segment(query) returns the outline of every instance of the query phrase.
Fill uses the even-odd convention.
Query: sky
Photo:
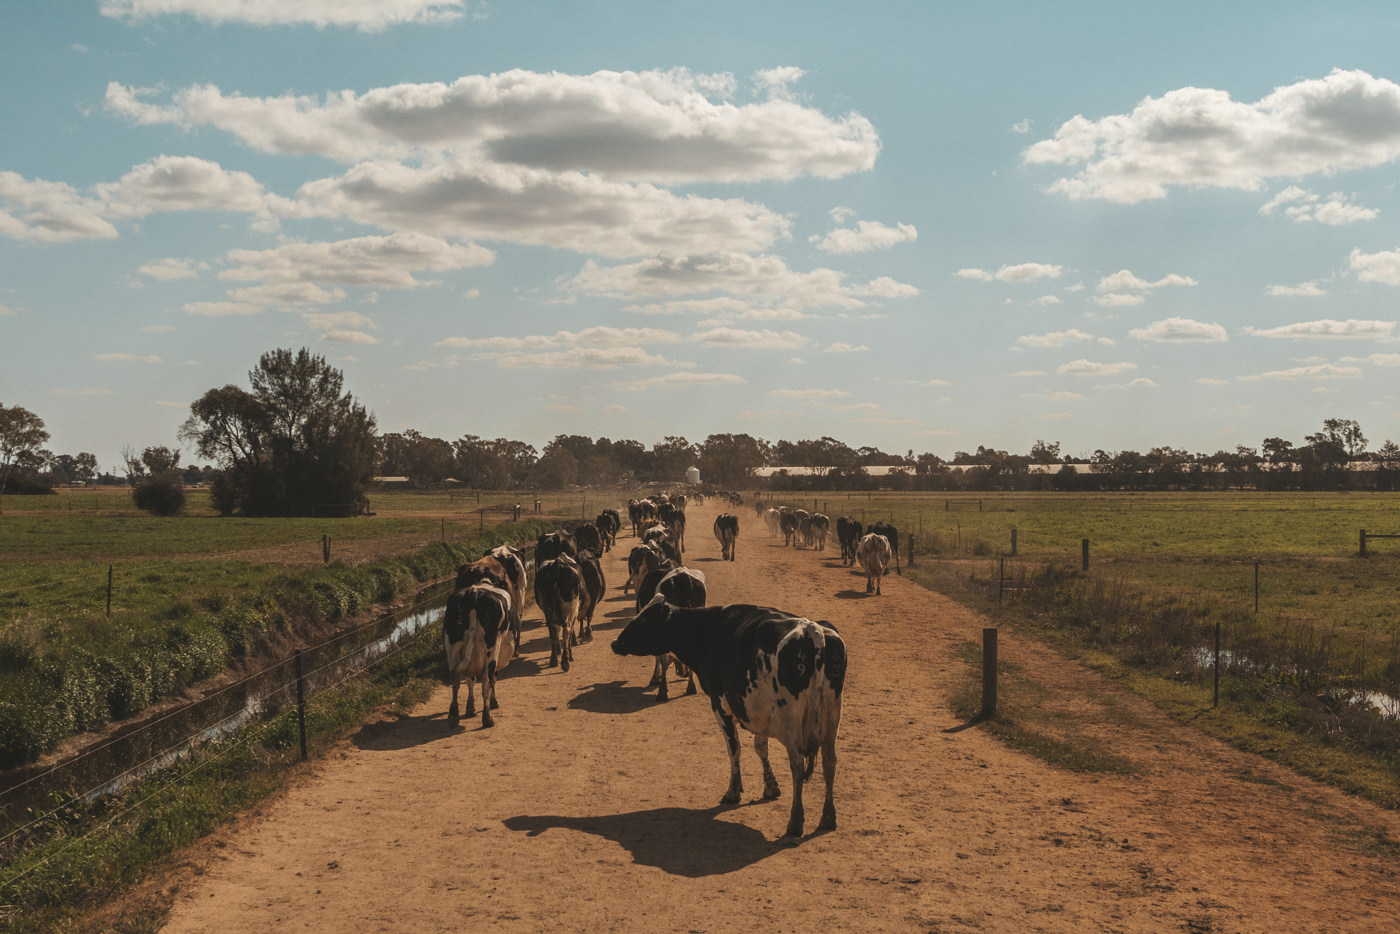
[[[54,453],[92,452],[111,471],[125,448],[175,444],[191,403],[210,388],[247,381],[263,352],[306,347],[326,358],[386,432],[518,439],[541,448],[559,433],[642,441],[742,432],[770,441],[833,437],[851,446],[950,456],[982,445],[1024,454],[1041,439],[1074,456],[1166,445],[1204,454],[1277,437],[1300,443],[1329,417],[1358,420],[1373,449],[1400,436],[1400,194],[1396,190],[1400,137],[1400,5],[1381,3],[712,2],[708,3],[391,0],[48,0],[0,7],[0,404],[24,406],[45,420]]]

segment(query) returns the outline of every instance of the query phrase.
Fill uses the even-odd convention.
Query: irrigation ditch
[[[89,801],[105,794],[113,794],[171,764],[206,742],[227,737],[247,726],[274,716],[368,670],[381,658],[424,634],[444,606],[452,584],[445,580],[423,587],[410,605],[381,614],[370,621],[342,631],[314,645],[302,647],[256,671],[204,689],[201,697],[167,704],[139,719],[122,725],[107,736],[55,761],[20,767],[0,778],[0,844],[45,813],[73,801]]]

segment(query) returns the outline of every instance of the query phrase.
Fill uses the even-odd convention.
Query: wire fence
[[[220,738],[229,740],[211,758],[225,756],[242,742],[240,728],[256,724],[260,734],[271,724],[296,712],[298,694],[309,699],[363,676],[386,663],[429,632],[434,612],[445,602],[448,586],[428,587],[412,605],[340,633],[315,646],[269,664],[214,689],[199,700],[177,706],[53,764],[25,770],[0,793],[0,855],[12,852],[40,825],[72,807],[118,791]],[[114,816],[86,833],[94,835],[158,791],[126,803]],[[0,883],[0,888],[16,881],[17,877]]]

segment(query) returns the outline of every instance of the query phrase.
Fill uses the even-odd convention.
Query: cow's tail
[[[818,626],[809,622],[809,637],[814,651],[812,661],[815,671],[810,690],[811,694],[810,702],[805,706],[801,733],[804,764],[802,780],[805,784],[815,771],[816,757],[821,745],[823,722],[823,712],[829,700],[827,679],[822,674],[821,667],[815,664],[816,659],[825,655],[825,635]]]
[[[803,782],[808,781],[814,773],[817,755],[829,730],[834,732],[838,727],[841,696],[844,689],[847,661],[844,642],[828,623],[812,624],[813,642],[820,658],[812,686],[814,690],[813,702],[805,710],[802,734],[804,763]],[[829,710],[836,707],[835,717],[829,717]]]

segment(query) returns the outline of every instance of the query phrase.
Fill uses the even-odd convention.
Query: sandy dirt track
[[[179,887],[165,932],[296,931],[662,931],[1383,932],[1400,930],[1400,867],[1377,840],[1400,841],[1400,817],[1209,739],[1090,673],[1003,629],[1000,654],[1038,681],[1082,692],[1086,702],[1125,709],[1133,726],[1110,738],[1113,751],[1138,765],[1137,777],[1073,774],[1004,747],[978,727],[959,730],[947,699],[968,670],[951,649],[982,634],[985,618],[891,574],[880,597],[865,597],[863,579],[840,566],[839,553],[783,549],[744,506],[737,562],[722,562],[711,529],[715,506],[691,507],[686,562],[707,574],[711,603],[754,602],[835,623],[847,643],[850,659],[836,783],[837,831],[814,834],[820,799],[820,769],[807,790],[809,834],[794,846],[781,842],[791,794],[780,746],[772,750],[784,797],[763,803],[758,760],[744,741],[745,800],[735,808],[718,806],[729,776],[723,740],[704,696],[685,696],[678,680],[664,705],[647,686],[651,661],[613,656],[607,645],[631,614],[632,598],[621,595],[630,532],[604,560],[610,591],[570,673],[544,668],[549,648],[537,610],[528,615],[522,653],[500,681],[497,726],[448,730],[446,687],[411,715],[371,721],[310,769],[296,787],[192,849],[170,883]]]

